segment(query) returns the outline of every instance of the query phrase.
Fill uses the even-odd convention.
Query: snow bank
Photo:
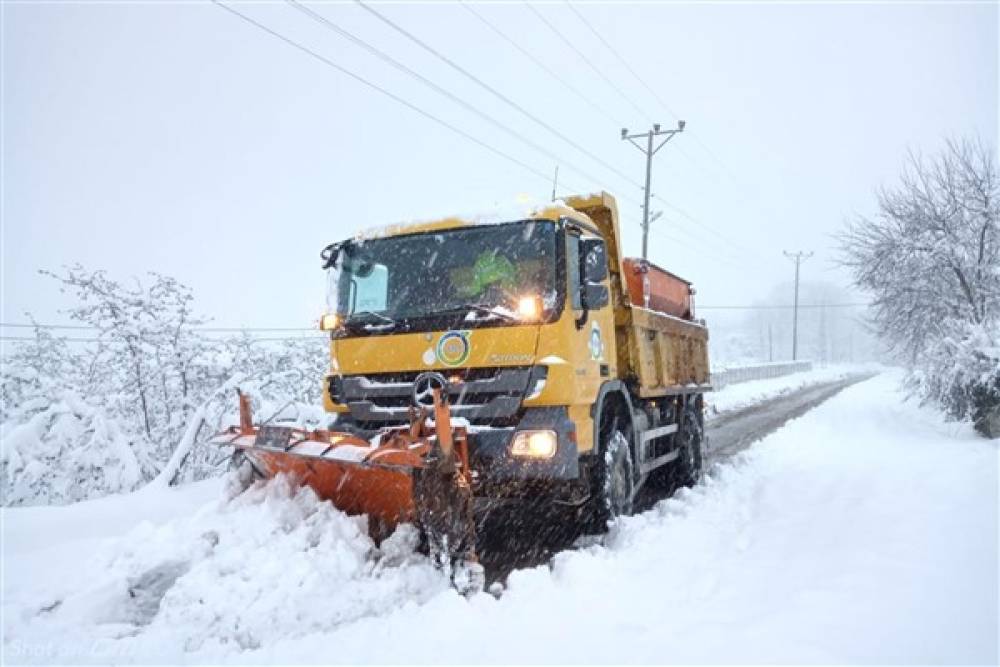
[[[449,589],[443,577],[412,553],[412,534],[404,534],[380,553],[367,541],[362,520],[343,516],[305,491],[294,492],[280,481],[159,524],[143,523],[122,537],[84,542],[52,531],[49,546],[22,545],[24,526],[42,509],[53,517],[75,508],[37,508],[6,510],[7,523],[22,527],[5,535],[4,637],[6,660],[154,662],[541,663],[732,662],[997,663],[998,447],[901,401],[894,375],[857,384],[710,473],[704,484],[619,523],[605,541],[558,554],[548,566],[513,572],[500,599],[484,594],[465,599]],[[90,504],[91,521],[99,522],[112,506],[110,497],[104,505]]]
[[[30,403],[20,406],[11,419],[0,426],[0,483],[4,505],[43,504],[60,504],[78,501],[92,496],[135,490],[154,465],[147,459],[139,460],[134,441],[116,420],[110,417],[101,409],[88,404],[71,392],[63,391],[52,400],[37,398]]]
[[[4,582],[5,654],[18,662],[104,661],[109,660],[156,662],[191,655],[225,655],[340,625],[407,606],[414,607],[449,589],[449,581],[424,558],[414,554],[416,535],[412,529],[400,531],[379,550],[370,542],[364,517],[347,517],[307,489],[293,489],[284,478],[257,486],[231,500],[215,500],[186,515],[161,523],[141,522],[120,538],[89,541],[73,530],[72,544],[90,554],[81,560],[79,548],[69,555],[64,547],[6,545],[7,574]],[[170,502],[167,490],[151,485],[138,499]],[[96,521],[113,507],[110,498],[88,504]],[[66,539],[57,522],[49,522],[53,544]],[[16,515],[13,536],[24,537],[23,524]],[[58,508],[30,508],[32,516],[46,510],[52,517]],[[134,496],[118,497],[119,503]]]

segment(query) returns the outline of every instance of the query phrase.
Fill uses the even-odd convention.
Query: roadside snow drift
[[[139,507],[158,499],[181,507],[173,517],[159,509],[152,521],[125,520],[137,494],[65,507],[5,510],[4,660],[8,662],[313,662],[432,663],[543,662],[612,663],[654,662],[993,663],[997,661],[998,603],[998,447],[899,400],[895,376],[881,376],[847,390],[710,473],[704,484],[616,525],[603,543],[561,553],[547,566],[512,573],[499,600],[485,593],[466,600],[449,589],[446,579],[413,551],[414,535],[404,531],[377,551],[364,534],[364,520],[344,515],[280,480],[230,499],[216,486],[216,498],[192,513],[176,496],[206,493],[206,485],[147,493]],[[118,537],[83,537],[79,524],[100,527],[106,515],[125,533]]]

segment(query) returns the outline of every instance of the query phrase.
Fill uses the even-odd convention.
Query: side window
[[[568,287],[571,306],[574,310],[582,310],[581,292],[580,257],[580,235],[569,233],[567,235],[567,254],[566,252]]]
[[[354,305],[352,312],[359,312],[363,311],[380,312],[386,310],[387,304],[388,280],[388,268],[384,265],[376,264],[363,274],[356,274],[353,278],[355,294]]]

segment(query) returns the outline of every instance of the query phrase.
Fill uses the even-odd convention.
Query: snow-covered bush
[[[993,153],[980,143],[949,141],[945,150],[931,161],[912,154],[897,189],[882,189],[878,195],[879,212],[874,218],[858,217],[841,238],[845,264],[852,270],[857,285],[873,295],[873,325],[880,336],[911,370],[907,383],[923,400],[939,403],[952,418],[972,420],[983,434],[994,437],[1000,436],[990,425],[1000,420],[1000,373],[997,350],[1000,335],[1000,179]]]
[[[237,388],[251,398],[255,421],[276,421],[305,428],[315,428],[326,424],[327,415],[321,404],[322,379],[329,365],[327,344],[323,338],[288,339],[279,341],[261,341],[245,334],[222,342],[220,365],[226,369],[227,383],[212,393],[192,417],[197,430],[190,433],[190,439],[181,438],[179,445],[185,448],[177,462],[177,471],[168,470],[169,483],[193,481],[217,474],[226,469],[230,453],[206,442],[211,436],[239,422]]]
[[[4,505],[39,504],[60,504],[105,494],[133,490],[155,472],[155,466],[142,447],[136,447],[134,439],[114,420],[107,417],[104,411],[89,404],[68,390],[56,392],[51,400],[37,396],[19,406],[16,413],[4,424],[0,449],[0,480]]]
[[[971,420],[980,432],[990,437],[1000,437],[1000,335],[1000,331],[990,327],[961,322],[945,327],[955,334],[946,336],[928,351],[920,364],[908,378],[909,385],[917,395],[935,401],[944,406],[950,417],[961,420]]]
[[[87,371],[81,356],[72,352],[65,340],[54,335],[46,329],[36,326],[33,331],[33,338],[29,341],[16,344],[5,350],[3,361],[0,365],[0,423],[6,423],[21,406],[25,406],[35,399],[45,400],[79,378],[80,374]]]
[[[330,365],[328,342],[322,338],[293,338],[276,341],[261,341],[247,334],[228,339],[224,342],[229,368],[256,383],[255,388],[260,394],[268,396],[281,396],[300,404],[319,405],[321,397],[323,377]]]
[[[205,320],[194,315],[192,291],[172,278],[153,273],[145,285],[137,280],[126,286],[102,273],[74,266],[60,274],[48,273],[76,297],[77,304],[67,312],[72,319],[88,327],[89,344],[71,349],[66,340],[39,326],[32,340],[6,348],[0,366],[0,426],[4,443],[0,465],[4,504],[39,504],[67,502],[135,488],[159,475],[167,483],[200,479],[225,470],[226,452],[205,442],[214,433],[238,421],[236,387],[252,395],[257,415],[314,427],[325,419],[320,400],[323,375],[330,362],[323,337],[268,341],[246,335],[225,339],[211,338],[201,327]]]

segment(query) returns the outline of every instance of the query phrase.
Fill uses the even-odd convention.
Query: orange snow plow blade
[[[425,534],[432,554],[439,563],[475,562],[475,533],[472,511],[471,477],[468,452],[468,435],[464,427],[452,428],[448,401],[435,388],[431,409],[412,409],[409,426],[383,429],[371,442],[343,432],[253,424],[248,396],[240,394],[240,425],[232,427],[212,438],[215,444],[232,446],[244,455],[258,476],[268,478],[284,473],[346,513],[368,515],[373,538],[379,539],[401,523],[413,522]]]
[[[320,498],[331,501],[338,508],[350,514],[367,514],[392,525],[413,521],[414,515],[412,474],[406,470],[398,470],[362,462],[343,462],[333,458],[304,452],[306,445],[300,445],[287,452],[273,452],[255,448],[243,448],[253,463],[267,479],[283,472],[314,490]],[[314,440],[303,440],[311,445]]]

